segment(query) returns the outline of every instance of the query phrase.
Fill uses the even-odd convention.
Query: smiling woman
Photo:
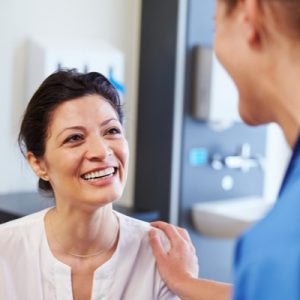
[[[101,95],[86,95],[75,100],[65,102],[58,106],[52,114],[51,120],[48,126],[48,135],[44,154],[41,159],[29,151],[26,155],[28,160],[33,169],[51,188],[55,194],[57,206],[68,201],[73,205],[79,205],[88,204],[97,206],[112,202],[121,197],[126,178],[128,159],[128,145],[123,133],[123,129],[115,110]]]
[[[148,240],[149,225],[116,212],[112,208],[112,203],[121,197],[127,177],[129,151],[122,124],[123,120],[122,106],[116,90],[104,76],[98,73],[81,74],[72,70],[55,72],[45,80],[33,96],[25,112],[19,136],[19,141],[23,154],[38,177],[40,190],[52,194],[56,203],[54,207],[0,226],[0,261],[3,265],[0,270],[0,282],[5,283],[0,290],[0,299],[59,299],[63,300],[74,299],[178,299],[168,289],[158,273]]]

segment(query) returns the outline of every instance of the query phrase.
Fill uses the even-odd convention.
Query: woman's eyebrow
[[[99,125],[101,126],[105,126],[106,125],[112,121],[119,121],[119,120],[115,118],[111,118],[109,119],[108,119],[104,121]]]
[[[76,125],[78,126],[72,126],[64,128],[57,136],[58,137],[64,132],[68,130],[85,130],[85,127],[84,126],[80,126]],[[108,119],[104,121],[100,124],[100,127],[104,126],[111,122],[112,121],[117,121],[119,120],[115,118],[111,118],[109,119]]]
[[[64,128],[61,132],[57,134],[57,138],[58,137],[64,132],[68,130],[85,130],[85,127],[83,126],[72,126]]]

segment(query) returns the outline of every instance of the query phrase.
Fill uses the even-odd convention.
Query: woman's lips
[[[116,175],[118,170],[116,167],[111,167],[97,171],[90,172],[83,175],[81,177],[84,181],[92,185],[97,186],[102,186],[110,184],[114,181]]]
[[[84,174],[84,175],[80,176],[85,180],[86,180],[90,181],[99,179],[104,177],[108,177],[114,175],[115,171],[116,173],[116,168],[114,167],[108,167],[104,169],[94,170]]]

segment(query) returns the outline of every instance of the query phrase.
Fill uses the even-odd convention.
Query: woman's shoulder
[[[150,300],[151,294],[153,299],[178,299],[171,295],[171,294],[162,280],[157,268],[156,262],[149,241],[149,232],[152,226],[147,222],[127,216],[123,214],[117,213],[120,224],[120,238],[117,252],[118,254],[118,266],[127,272],[130,279],[128,289],[131,288],[131,283],[135,290],[137,281],[141,282],[140,289],[146,291]],[[165,235],[159,229],[159,233],[163,245],[166,250],[170,249],[169,243]]]
[[[44,216],[48,210],[49,209],[46,209],[41,211],[22,217],[15,220],[4,223],[0,225],[0,241],[4,242],[6,237],[7,239],[11,239],[13,237],[17,238],[18,236],[20,237],[24,235],[24,234],[28,234],[31,230],[36,230],[37,227],[40,227],[38,223],[42,224]]]
[[[149,247],[149,239],[148,234],[151,228],[151,226],[148,222],[137,219],[123,214],[118,212],[116,212],[120,222],[121,230],[124,233],[126,233],[133,238],[142,240],[145,244],[146,242],[147,247]],[[170,245],[168,240],[164,233],[160,230],[158,229],[154,229],[157,230],[160,236],[162,243],[165,248],[165,249],[169,249]]]
[[[119,220],[121,226],[124,226],[132,228],[130,229],[139,230],[137,231],[145,232],[149,231],[150,225],[149,223],[129,216],[119,212],[115,212]]]
[[[126,215],[119,212],[115,212],[119,220],[120,225],[120,229],[124,236],[125,235],[129,237],[127,238],[138,239],[144,239],[148,237],[148,233],[151,227],[151,226],[148,222]]]

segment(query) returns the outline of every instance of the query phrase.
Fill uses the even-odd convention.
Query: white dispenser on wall
[[[225,69],[219,62],[212,49],[201,46],[197,46],[194,50],[194,71],[193,94],[193,101],[192,114],[195,118],[209,123],[218,125],[225,128],[231,125],[233,122],[240,121],[238,110],[238,93],[235,85]]]
[[[80,72],[84,73],[94,71],[99,72],[106,76],[114,85],[120,93],[121,98],[124,93],[124,56],[122,52],[108,43],[104,41],[96,39],[90,39],[63,37],[34,37],[29,40],[27,78],[27,100],[30,98],[41,83],[47,76],[59,69],[71,69],[75,68]]]

